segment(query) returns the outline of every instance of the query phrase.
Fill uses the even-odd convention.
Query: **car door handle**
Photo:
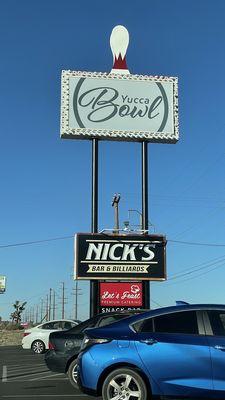
[[[218,345],[214,346],[214,347],[216,350],[225,351],[225,344],[224,346]]]
[[[140,340],[140,342],[148,345],[152,345],[157,343],[157,340],[152,338],[148,338],[150,339],[146,339]]]

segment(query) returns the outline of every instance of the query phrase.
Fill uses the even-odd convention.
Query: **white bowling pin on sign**
[[[113,68],[110,73],[121,74],[130,74],[130,73],[127,67],[126,60],[126,52],[128,47],[129,41],[129,34],[127,30],[124,26],[120,25],[114,27],[111,34],[110,39],[110,44],[113,56]]]

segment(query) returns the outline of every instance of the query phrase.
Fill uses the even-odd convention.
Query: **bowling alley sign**
[[[96,138],[108,140],[137,141],[145,140],[150,142],[173,143],[177,142],[179,137],[178,126],[178,79],[175,77],[132,75],[127,68],[125,56],[129,40],[129,34],[125,27],[118,26],[113,29],[110,40],[114,63],[112,71],[108,73],[86,72],[66,70],[62,71],[61,88],[61,137],[71,139],[91,139]]]
[[[176,142],[178,138],[177,105],[177,78],[143,76],[137,75],[123,75],[119,77],[115,74],[94,73],[67,71],[62,71],[62,98],[61,121],[61,137],[72,139],[86,139],[97,138],[109,140],[139,141],[146,140],[153,142]]]

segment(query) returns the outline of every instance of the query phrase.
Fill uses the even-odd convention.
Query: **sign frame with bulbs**
[[[178,89],[177,78],[173,77],[159,77],[138,75],[124,74],[119,75],[112,70],[111,74],[74,71],[62,71],[62,91],[61,114],[61,137],[72,139],[87,139],[98,138],[104,140],[137,141],[141,141],[145,140],[151,142],[174,143],[179,139],[178,124]]]

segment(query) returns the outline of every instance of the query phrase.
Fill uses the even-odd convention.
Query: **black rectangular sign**
[[[95,279],[99,280],[103,279],[114,280],[166,280],[166,238],[162,235],[125,235],[85,234],[81,233],[76,235],[75,242],[75,279]]]

